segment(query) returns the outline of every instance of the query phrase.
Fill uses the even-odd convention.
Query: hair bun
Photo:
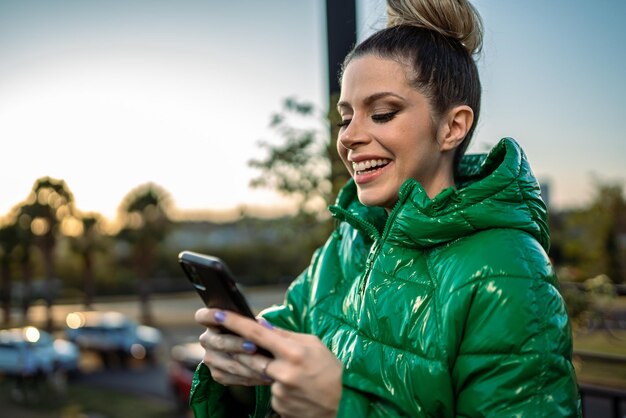
[[[471,55],[479,53],[482,47],[483,32],[481,19],[476,9],[466,0],[387,0],[388,26],[409,25],[435,31],[444,36],[453,38],[459,41]]]

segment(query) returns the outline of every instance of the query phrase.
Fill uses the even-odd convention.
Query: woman
[[[481,23],[475,9],[464,0],[388,0],[389,25],[357,46],[345,60],[339,106],[342,120],[336,146],[352,178],[329,210],[341,222],[323,247],[317,251],[309,268],[291,285],[283,305],[264,310],[259,324],[230,312],[201,308],[195,320],[208,328],[200,339],[207,352],[197,371],[190,400],[196,416],[229,416],[226,386],[256,386],[256,416],[265,416],[271,409],[283,417],[496,416],[580,416],[579,398],[571,358],[571,335],[567,315],[546,253],[549,243],[545,206],[525,156],[514,139],[504,139],[486,156],[464,156],[480,112],[480,83],[473,55],[481,46]],[[273,360],[253,353],[259,345],[273,353]],[[219,334],[217,326],[224,326],[242,337]]]

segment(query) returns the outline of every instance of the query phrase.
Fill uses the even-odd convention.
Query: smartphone
[[[254,315],[243,295],[239,290],[234,277],[225,263],[219,258],[212,256],[189,251],[183,251],[178,256],[179,263],[184,272],[204,302],[207,307],[233,311],[250,318],[255,319]],[[265,355],[269,357],[274,357],[271,353],[258,346],[257,353]],[[221,328],[221,332],[233,334],[229,329]]]

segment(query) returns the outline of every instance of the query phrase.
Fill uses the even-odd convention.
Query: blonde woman
[[[580,415],[580,403],[571,359],[572,345],[568,319],[546,251],[549,245],[546,209],[524,152],[512,138],[502,139],[488,155],[464,155],[479,118],[481,87],[473,55],[481,48],[481,23],[477,11],[465,0],[388,0],[389,25],[360,44],[345,58],[338,108],[342,118],[336,147],[352,177],[330,210],[340,223],[324,246],[317,251],[309,268],[291,285],[283,305],[266,309],[258,323],[231,312],[203,308],[196,313],[196,321],[208,328],[200,339],[207,353],[197,370],[190,401],[196,417],[237,416],[227,386],[256,386],[255,418],[275,413],[283,417],[426,417],[481,416],[566,417]],[[270,350],[273,359],[255,353],[257,346]],[[221,325],[242,337],[218,333]]]

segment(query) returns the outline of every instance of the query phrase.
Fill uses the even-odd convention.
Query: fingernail
[[[261,325],[269,329],[273,329],[274,328],[268,321],[263,318],[260,318],[259,321]]]
[[[217,311],[214,315],[215,320],[219,323],[223,323],[225,319],[226,315],[226,313],[222,311]]]
[[[245,341],[242,345],[242,347],[245,351],[249,353],[253,353],[255,352],[257,348],[255,344],[254,343],[249,341]]]

